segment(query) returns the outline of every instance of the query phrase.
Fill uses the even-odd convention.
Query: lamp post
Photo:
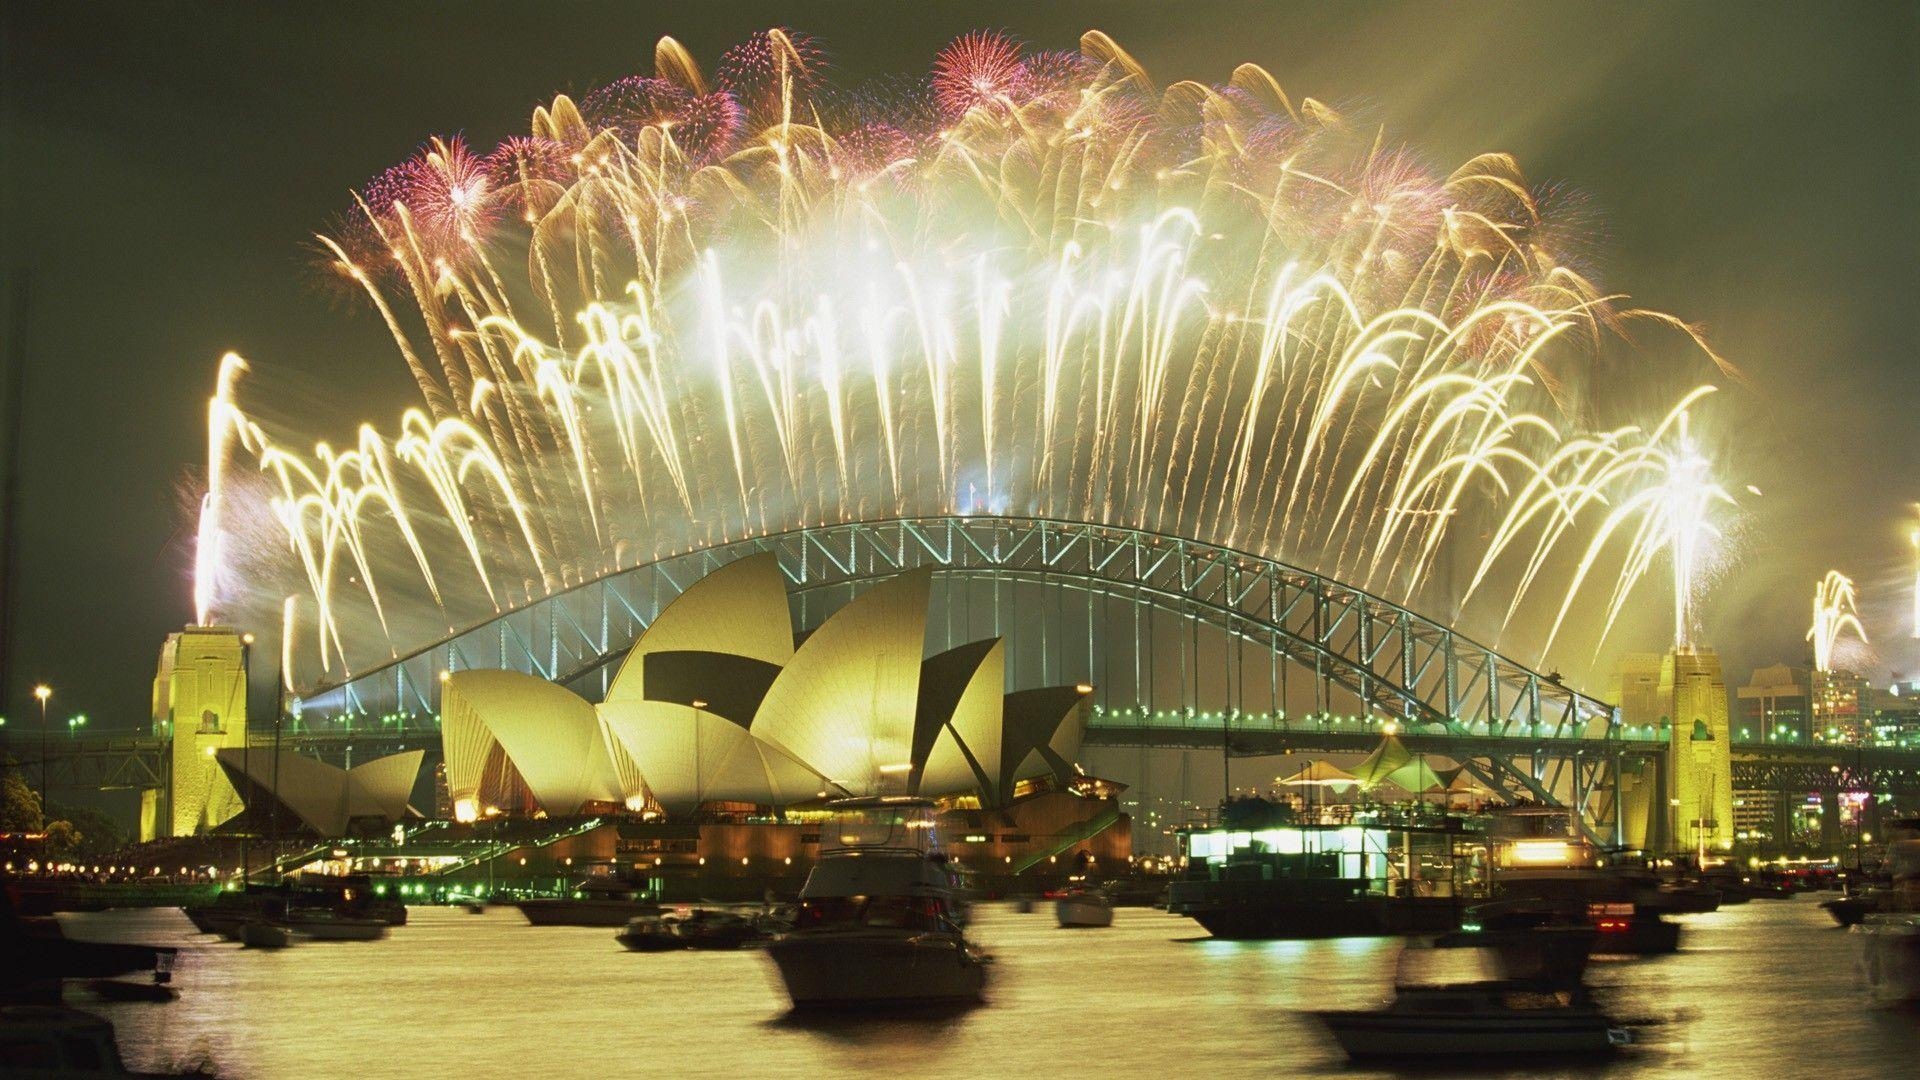
[[[50,749],[48,741],[48,702],[53,692],[51,687],[43,683],[35,686],[33,693],[39,704],[41,716],[41,783],[42,821],[44,825],[49,807],[48,802],[49,763]]]
[[[249,702],[250,694],[250,651],[255,639],[251,631],[241,635],[242,662],[240,666],[240,714],[239,719],[243,756],[243,783],[251,785]],[[250,881],[250,843],[253,821],[242,821],[241,838],[242,867],[240,887],[243,894],[247,891]],[[246,815],[250,811],[245,794],[241,794],[241,814]]]

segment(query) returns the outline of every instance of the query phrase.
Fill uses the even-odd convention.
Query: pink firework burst
[[[796,101],[803,98],[821,83],[824,72],[824,52],[813,38],[795,30],[781,28],[774,31],[760,31],[723,53],[715,71],[720,87],[732,93],[736,100],[761,122],[777,119],[782,106],[783,86],[790,85]]]
[[[485,158],[491,185],[498,195],[518,208],[523,220],[532,221],[551,207],[573,175],[569,150],[558,142],[537,136],[516,136],[504,140]]]
[[[1064,92],[1076,92],[1088,83],[1099,67],[1077,52],[1051,50],[1037,53],[1024,60],[1026,92],[1035,97]]]
[[[914,141],[908,134],[893,125],[875,122],[864,124],[837,137],[835,143],[834,162],[848,178],[859,180],[875,175],[894,162],[913,156],[915,148]]]
[[[399,194],[393,201],[405,204],[417,231],[442,255],[483,240],[489,227],[498,219],[500,208],[490,176],[488,160],[472,152],[461,136],[436,140],[403,166]]]
[[[686,89],[668,80],[635,75],[626,77],[595,89],[585,96],[582,103],[582,114],[592,127],[617,131],[624,140],[631,142],[642,129],[674,121],[691,96]]]
[[[722,159],[733,150],[745,122],[745,110],[731,92],[722,90],[689,99],[678,112],[671,135],[693,163],[704,165]]]
[[[932,81],[935,98],[943,114],[950,119],[957,119],[973,108],[994,105],[1022,92],[1027,76],[1026,66],[1021,59],[1019,44],[1000,32],[980,31],[962,36],[945,47],[935,58]]]
[[[360,194],[370,213],[377,217],[384,217],[392,211],[394,203],[403,199],[407,193],[412,165],[410,161],[389,167],[366,183]]]

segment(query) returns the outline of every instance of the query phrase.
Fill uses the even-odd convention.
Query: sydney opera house
[[[441,694],[447,786],[459,820],[506,812],[564,816],[623,807],[682,818],[705,806],[785,808],[853,794],[916,793],[990,810],[1010,806],[1023,780],[1072,785],[1078,774],[1072,763],[1087,719],[1090,686],[1064,686],[1005,693],[1004,643],[990,638],[924,658],[931,574],[911,571],[872,587],[803,637],[793,631],[784,579],[774,556],[760,555],[726,565],[692,585],[668,606],[637,641],[598,705],[537,677],[506,671],[461,671],[447,678]]]
[[[418,750],[341,769],[313,759],[207,743],[204,750],[246,810],[227,830],[318,837],[358,836],[354,869],[481,873],[494,884],[534,883],[603,872],[679,883],[695,895],[720,895],[715,881],[729,878],[751,893],[803,875],[816,849],[825,802],[846,795],[913,793],[941,800],[956,853],[991,875],[1127,859],[1130,822],[1117,808],[1118,785],[1083,774],[1075,762],[1090,711],[1092,687],[1082,684],[1008,690],[1005,644],[989,638],[926,656],[931,574],[913,570],[869,587],[808,632],[796,633],[786,583],[776,556],[764,553],[723,565],[685,588],[643,632],[595,703],[540,677],[504,670],[461,670],[445,676],[441,689],[442,786],[427,812],[449,820],[381,853],[376,840],[421,813],[409,804],[423,760]],[[485,845],[484,867],[466,848]]]
[[[181,762],[177,836],[251,834],[301,842],[356,838],[333,847],[339,871],[437,873],[450,891],[463,873],[504,888],[551,888],[593,873],[650,879],[659,896],[751,896],[798,881],[812,862],[829,799],[866,794],[918,794],[941,800],[952,850],[988,878],[1126,862],[1132,822],[1118,810],[1118,785],[1083,773],[1074,762],[1091,712],[1092,686],[1040,686],[1008,692],[1005,644],[992,637],[925,656],[932,573],[914,570],[871,586],[806,633],[797,631],[778,556],[764,553],[720,566],[679,592],[621,659],[600,701],[589,701],[559,684],[513,671],[454,671],[440,685],[440,764],[433,798],[416,794],[430,752],[413,749],[343,769],[298,753],[251,747],[226,713],[238,713],[244,669],[234,633],[178,637],[155,685]],[[202,685],[226,694],[190,724]],[[420,819],[441,819],[424,828],[393,829]]]

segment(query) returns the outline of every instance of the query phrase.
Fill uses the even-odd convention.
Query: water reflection
[[[412,924],[377,943],[305,943],[276,954],[247,951],[199,937],[177,912],[111,912],[63,917],[73,936],[183,945],[176,978],[182,997],[169,1005],[79,1002],[113,1018],[135,1068],[210,1059],[224,1076],[247,1077],[506,1075],[601,1077],[643,1071],[675,1076],[1030,1075],[1044,1063],[1084,1065],[1110,1077],[1330,1075],[1361,1078],[1405,1073],[1350,1068],[1307,1009],[1368,1008],[1388,996],[1398,942],[1378,939],[1230,943],[1195,937],[1192,923],[1149,909],[1122,909],[1111,930],[1058,931],[1049,912],[985,908],[971,933],[997,956],[984,1007],[868,1018],[792,1015],[770,963],[756,952],[629,954],[601,928],[528,928],[513,910],[414,909]],[[1691,919],[1680,955],[1595,964],[1589,976],[1615,1013],[1640,1023],[1643,1043],[1610,1063],[1556,1068],[1521,1065],[1498,1076],[1740,1078],[1818,1071],[1829,1076],[1896,1075],[1920,1058],[1920,1019],[1869,1008],[1855,970],[1855,943],[1808,899],[1750,904]]]

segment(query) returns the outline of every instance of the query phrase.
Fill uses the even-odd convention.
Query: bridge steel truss
[[[1616,791],[1599,779],[1617,776],[1623,755],[1658,755],[1665,744],[1628,738],[1616,709],[1398,604],[1302,568],[1225,547],[1133,529],[1067,521],[996,516],[951,516],[837,524],[751,537],[642,564],[565,590],[396,660],[301,696],[307,715],[353,712],[363,716],[436,714],[442,673],[469,668],[506,668],[603,693],[610,668],[666,604],[706,572],[751,553],[775,551],[806,623],[808,598],[851,590],[915,567],[932,567],[938,577],[1036,583],[1084,596],[1091,628],[1095,604],[1114,600],[1179,616],[1261,653],[1280,682],[1288,665],[1311,674],[1315,712],[1325,716],[1340,695],[1368,715],[1394,720],[1404,735],[1459,760],[1489,788],[1551,803],[1565,790],[1579,791],[1617,836]],[[1099,722],[1113,738],[1121,719],[1110,710]],[[1289,729],[1270,733],[1277,747],[1296,733]],[[1235,716],[1237,735],[1256,720]],[[1080,677],[1091,677],[1096,661],[1089,655]],[[1092,644],[1057,644],[1055,654]],[[1047,674],[1068,670],[1057,657]]]

